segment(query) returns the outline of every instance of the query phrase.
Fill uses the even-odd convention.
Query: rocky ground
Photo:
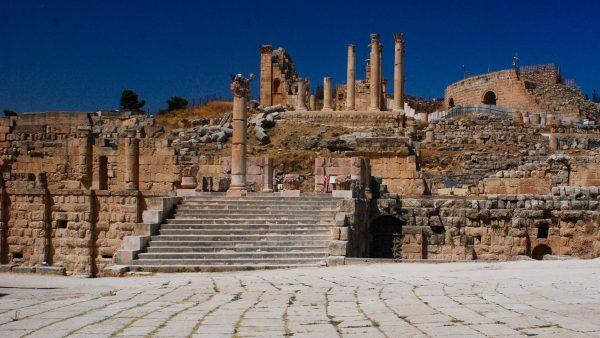
[[[600,337],[600,294],[596,284],[600,277],[600,259],[590,260],[505,262],[501,263],[395,264],[354,265],[341,267],[223,273],[184,273],[114,278],[85,279],[14,274],[2,274],[0,280],[0,337],[55,337],[160,336],[164,337],[207,336],[238,337],[242,336],[347,337],[443,337],[538,336],[555,337]]]

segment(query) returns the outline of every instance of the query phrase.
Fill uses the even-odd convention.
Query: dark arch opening
[[[280,86],[281,82],[280,79],[276,78],[273,82],[273,92],[277,93],[278,92],[280,91]]]
[[[544,255],[551,255],[552,251],[550,247],[544,244],[539,244],[541,245],[538,245],[533,249],[531,257],[534,259],[538,260],[542,260]]]
[[[454,99],[452,98],[450,98],[448,102],[448,106],[449,108],[453,108],[455,106]]]
[[[496,95],[493,91],[489,91],[485,93],[483,97],[483,103],[489,105],[496,105]]]
[[[370,246],[370,257],[375,258],[401,258],[402,230],[402,222],[398,219],[392,216],[382,216],[375,219],[371,224],[370,230],[372,239]]]

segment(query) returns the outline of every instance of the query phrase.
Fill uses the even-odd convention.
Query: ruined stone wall
[[[155,127],[153,118],[120,114],[110,117],[81,113],[42,113],[0,119],[0,166],[3,172],[0,205],[0,224],[2,228],[0,239],[0,262],[30,266],[46,264],[64,267],[69,274],[97,275],[108,264],[113,262],[114,252],[120,247],[123,237],[134,233],[148,198],[173,194],[181,179],[179,162],[168,142],[150,137],[160,135],[160,128]]]
[[[422,175],[422,172],[418,170],[416,156],[412,155],[406,156],[393,156],[373,158],[370,159],[371,167],[371,175],[382,178],[382,184],[386,185],[388,191],[392,193],[397,193],[401,195],[422,195],[427,191],[425,182]]]
[[[558,187],[553,189],[551,194],[541,195],[492,195],[475,199],[465,198],[403,198],[400,218],[403,222],[402,259],[481,260],[512,259],[522,255],[530,256],[534,254],[538,245],[547,245],[551,250],[552,254],[591,258],[600,256],[600,233],[597,221],[599,213],[600,197],[597,187],[578,188],[570,187]],[[543,236],[547,229],[547,239]]]
[[[297,81],[300,79],[295,66],[290,56],[282,47],[275,50],[269,45],[264,45],[260,47],[261,52],[260,79],[260,104],[264,107],[280,104],[286,104],[291,103],[295,105],[294,97],[297,92]]]
[[[196,190],[207,191],[226,191],[230,180],[231,168],[231,157],[205,156],[198,157],[197,171],[196,176],[198,184]],[[247,157],[246,180],[248,184],[252,187],[251,191],[263,191],[265,175],[268,175],[269,166],[269,162],[267,158],[259,157]]]
[[[503,107],[519,109],[526,111],[539,112],[547,111],[547,107],[538,104],[532,96],[528,92],[523,81],[519,78],[514,70],[510,69],[471,77],[453,84],[447,87],[445,93],[445,98],[446,108],[465,104],[467,105],[480,104],[484,102],[484,95],[488,92],[494,92],[496,99],[496,104]]]
[[[323,112],[306,112],[288,111],[281,114],[283,120],[295,121],[305,123],[315,123],[326,126],[365,126],[365,125],[381,127],[396,127],[401,126],[403,119],[402,115],[390,111],[380,112],[370,112],[358,111],[345,111]]]

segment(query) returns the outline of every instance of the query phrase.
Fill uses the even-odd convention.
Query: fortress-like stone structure
[[[586,100],[580,89],[566,84],[557,67],[552,64],[516,68],[470,77],[448,86],[445,92],[445,103],[447,108],[464,105],[487,104],[516,109],[523,112],[555,114],[572,118],[583,118],[592,116],[598,113],[598,108]]]
[[[393,95],[387,93],[387,81],[381,77],[381,64],[386,60],[379,34],[370,35],[370,59],[365,80],[356,80],[356,47],[348,44],[347,75],[343,85],[335,86],[332,77],[323,76],[324,100],[319,103],[310,91],[311,81],[301,77],[287,52],[264,44],[260,50],[260,102],[249,101],[249,80],[238,75],[232,81],[233,110],[222,118],[193,121],[190,126],[168,132],[152,117],[123,112],[40,113],[0,118],[0,270],[49,272],[94,276],[121,272],[125,269],[152,271],[206,271],[344,264],[354,258],[390,258],[400,260],[480,260],[541,259],[555,255],[585,258],[600,257],[600,127],[583,118],[598,122],[597,105],[582,99],[567,86],[556,69],[550,66],[513,69],[469,78],[447,87],[445,101],[448,107],[484,103],[487,108],[466,113],[455,109],[450,117],[418,121],[405,115],[404,69],[405,37],[395,33]],[[563,101],[547,99],[546,92],[559,93],[578,100]],[[496,105],[512,109],[494,111]],[[549,115],[572,118],[565,121]],[[271,135],[278,143],[269,145]]]

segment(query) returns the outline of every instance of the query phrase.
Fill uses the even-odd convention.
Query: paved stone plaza
[[[17,274],[0,274],[0,337],[57,337],[156,336],[168,337],[247,336],[393,337],[426,336],[499,336],[600,337],[600,292],[597,286],[600,279],[600,259],[593,260],[504,262],[500,263],[385,264],[343,266],[339,267],[221,273],[186,273],[94,279]]]

